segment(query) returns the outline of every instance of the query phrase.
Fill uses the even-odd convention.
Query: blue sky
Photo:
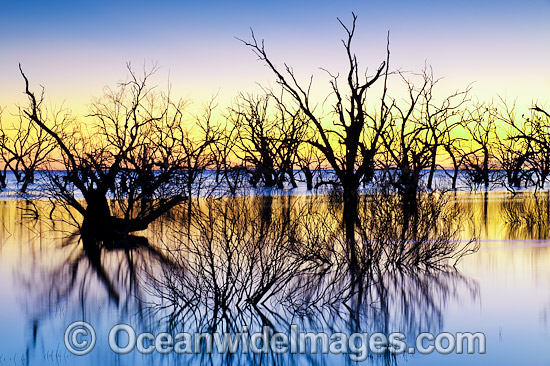
[[[178,94],[199,103],[216,93],[227,99],[239,91],[258,91],[257,83],[274,86],[272,75],[235,37],[247,38],[251,26],[258,36],[265,39],[268,50],[278,65],[288,61],[305,80],[313,73],[320,88],[327,85],[318,67],[343,72],[345,58],[339,40],[344,35],[335,17],[349,23],[352,10],[358,14],[356,49],[361,65],[373,70],[384,57],[386,32],[391,31],[391,67],[420,72],[425,62],[432,65],[437,76],[442,76],[449,88],[461,88],[475,81],[473,94],[485,99],[500,95],[526,103],[536,99],[545,103],[550,97],[550,1],[464,1],[460,2],[420,1],[284,1],[270,2],[244,1],[131,1],[33,1],[1,1],[0,13],[0,106],[9,106],[21,100],[22,83],[16,65],[20,61],[34,85],[42,84],[52,100],[76,107],[89,102],[91,97],[100,95],[103,88],[125,78],[125,61],[139,66],[156,62],[162,67],[157,80],[161,85],[169,80]]]

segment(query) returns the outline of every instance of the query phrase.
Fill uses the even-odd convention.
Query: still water
[[[26,202],[12,200],[0,201],[0,278],[1,304],[0,365],[53,365],[246,364],[309,365],[356,364],[345,354],[239,354],[233,355],[138,353],[116,354],[109,348],[108,333],[115,324],[129,324],[139,333],[218,332],[239,333],[245,327],[258,332],[266,325],[274,332],[288,333],[292,323],[301,331],[351,334],[355,332],[404,333],[408,346],[421,332],[483,332],[487,338],[486,354],[436,354],[369,355],[361,364],[454,365],[550,365],[548,313],[550,309],[550,196],[546,193],[513,195],[495,192],[447,194],[422,200],[415,219],[405,215],[394,198],[371,198],[359,205],[353,240],[355,253],[350,257],[348,245],[350,234],[342,220],[342,207],[329,196],[278,196],[200,200],[155,223],[124,247],[102,247],[81,239],[71,217],[53,222],[42,215],[37,221]],[[94,326],[97,337],[96,345],[86,356],[76,356],[68,352],[64,342],[65,329],[73,322],[82,320]]]

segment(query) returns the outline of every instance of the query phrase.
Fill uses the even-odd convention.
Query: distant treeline
[[[496,103],[485,103],[469,100],[469,88],[441,98],[435,98],[435,80],[430,68],[415,76],[421,85],[414,84],[401,73],[387,75],[401,78],[409,91],[409,100],[397,100],[384,93],[382,100],[373,100],[379,110],[368,111],[368,104],[362,88],[376,81],[376,76],[362,84],[352,77],[350,84],[339,90],[336,77],[332,82],[336,99],[333,111],[317,115],[309,105],[308,95],[283,83],[283,91],[278,94],[268,90],[263,95],[242,94],[219,117],[213,118],[215,103],[207,104],[203,114],[190,120],[187,116],[184,101],[176,100],[146,85],[154,69],[140,77],[130,69],[131,80],[110,91],[92,105],[87,119],[93,123],[84,124],[65,110],[48,110],[44,105],[42,92],[38,97],[28,89],[29,105],[20,107],[15,120],[0,116],[0,188],[6,188],[7,171],[13,172],[21,192],[26,192],[37,170],[65,169],[68,173],[65,182],[74,182],[71,174],[78,174],[77,185],[106,182],[111,187],[116,180],[127,183],[150,180],[154,171],[164,171],[163,179],[171,180],[177,171],[179,183],[185,185],[187,197],[193,195],[206,170],[214,170],[216,182],[225,185],[233,195],[241,185],[272,187],[297,186],[298,175],[312,189],[325,185],[340,187],[347,193],[356,191],[360,184],[373,183],[402,192],[415,192],[420,188],[434,189],[434,172],[441,169],[448,175],[451,189],[456,189],[460,171],[471,188],[501,186],[512,188],[527,187],[544,188],[550,171],[550,114],[536,105],[523,115],[503,100]],[[333,171],[332,175],[320,174],[327,169]],[[352,76],[357,72],[352,62]]]

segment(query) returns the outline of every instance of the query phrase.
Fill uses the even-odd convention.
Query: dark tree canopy
[[[150,223],[179,203],[188,198],[185,192],[186,183],[197,170],[204,169],[203,153],[213,140],[207,131],[207,140],[192,148],[188,130],[184,128],[184,102],[172,100],[169,94],[160,93],[148,86],[148,80],[155,71],[146,72],[140,77],[128,66],[130,77],[127,82],[120,83],[116,89],[107,89],[104,96],[92,103],[88,117],[93,122],[87,126],[70,119],[57,120],[44,118],[42,111],[42,97],[38,98],[30,89],[27,77],[21,70],[29,103],[23,112],[40,130],[44,131],[56,142],[57,166],[62,166],[64,170],[48,173],[49,193],[58,201],[77,210],[84,217],[80,232],[102,238],[122,238],[128,233],[145,229]],[[109,197],[114,198],[114,205],[109,203]],[[77,193],[82,194],[83,200],[78,200]]]

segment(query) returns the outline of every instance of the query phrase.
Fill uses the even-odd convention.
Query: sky
[[[550,106],[550,0],[518,1],[471,1],[451,2],[422,0],[356,1],[207,1],[80,1],[16,1],[0,0],[0,106],[9,109],[24,101],[23,81],[17,68],[20,62],[35,91],[43,85],[47,101],[53,105],[63,104],[77,113],[85,114],[92,98],[102,96],[104,86],[113,86],[127,78],[126,62],[130,62],[137,71],[156,63],[160,68],[153,81],[162,88],[172,85],[172,94],[190,100],[196,107],[218,94],[218,104],[225,105],[239,92],[260,92],[260,86],[275,87],[274,77],[258,58],[236,38],[249,39],[251,27],[257,36],[265,40],[266,49],[277,65],[290,64],[300,79],[306,81],[314,75],[313,89],[322,94],[327,88],[327,75],[318,68],[323,67],[334,73],[345,73],[345,54],[340,40],[345,35],[336,18],[350,25],[352,11],[358,15],[354,47],[361,68],[367,68],[371,74],[385,57],[386,37],[390,31],[391,69],[420,72],[425,64],[432,65],[436,77],[442,77],[441,92],[464,88],[473,82],[472,96],[484,100],[501,96],[509,100],[517,99],[519,106],[535,102]]]

